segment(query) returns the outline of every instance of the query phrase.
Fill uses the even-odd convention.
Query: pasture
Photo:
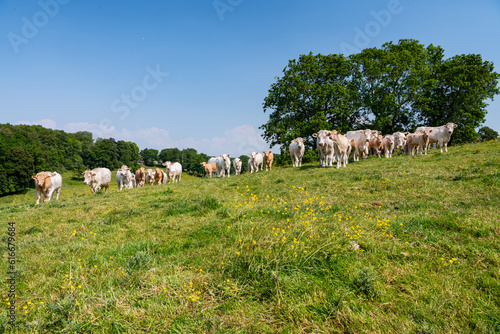
[[[307,333],[500,333],[500,141],[450,147],[448,153],[431,150],[427,156],[400,155],[389,159],[371,157],[339,169],[306,164],[301,167],[273,167],[272,171],[217,179],[197,178],[183,175],[180,183],[145,187],[118,191],[114,175],[109,192],[91,195],[87,185],[71,179],[72,173],[64,173],[60,200],[35,206],[35,192],[0,198],[3,246],[7,244],[8,222],[16,222],[16,326],[7,325],[7,290],[2,288],[0,330],[14,333]],[[7,254],[4,250],[0,268],[5,278],[7,270]]]

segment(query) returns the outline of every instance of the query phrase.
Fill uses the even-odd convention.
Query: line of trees
[[[135,143],[122,141],[116,141],[112,138],[108,139],[97,139],[94,143],[91,132],[66,133],[65,131],[48,129],[38,125],[22,125],[0,124],[0,196],[22,192],[33,185],[31,176],[41,171],[61,171],[74,170],[80,173],[87,168],[104,167],[116,169],[125,164],[134,168],[138,165],[139,157],[139,149]]]
[[[205,175],[204,167],[199,163],[206,162],[212,157],[202,153],[198,153],[196,149],[190,148],[180,150],[177,148],[167,148],[160,151],[147,148],[140,151],[140,155],[145,165],[152,166],[157,162],[159,164],[165,162],[165,161],[178,162],[182,165],[184,170],[194,175],[203,176]],[[242,172],[247,169],[246,166],[250,156],[243,155],[239,157],[242,161]],[[231,173],[234,173],[234,169],[231,164]]]
[[[339,54],[322,55],[310,53],[290,61],[280,77],[271,86],[263,104],[264,112],[270,111],[269,121],[260,127],[264,132],[263,138],[272,146],[280,144],[282,153],[286,153],[289,142],[297,137],[308,138],[308,147],[315,147],[311,135],[321,129],[338,129],[343,132],[365,128],[380,130],[385,134],[400,131],[412,131],[419,125],[437,126],[450,122],[458,124],[453,134],[452,143],[471,142],[479,136],[476,130],[485,120],[487,101],[500,92],[498,86],[499,74],[494,71],[493,63],[484,60],[478,54],[462,54],[444,60],[444,50],[439,46],[430,45],[426,47],[415,40],[405,38],[397,43],[389,42],[378,48],[369,48],[350,56]]]
[[[92,133],[84,131],[70,134],[60,130],[47,129],[39,125],[22,125],[0,124],[0,196],[23,192],[34,186],[31,176],[41,171],[75,171],[75,175],[78,179],[84,170],[99,167],[106,167],[114,171],[125,164],[133,171],[137,170],[141,161],[147,166],[153,167],[167,161],[180,162],[184,170],[194,175],[205,176],[204,168],[199,162],[208,161],[211,157],[192,148],[180,150],[176,148],[167,148],[160,151],[146,148],[140,151],[136,143],[124,141],[117,141],[113,138],[93,140]],[[247,167],[248,156],[239,156],[243,163],[243,171]]]

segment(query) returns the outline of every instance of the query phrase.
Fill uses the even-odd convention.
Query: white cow
[[[394,144],[394,149],[396,152],[403,153],[406,149],[406,137],[408,134],[408,132],[395,132],[394,134],[393,132]],[[398,150],[399,148],[399,152]]]
[[[169,160],[162,164],[166,167],[166,172],[169,182],[180,182],[181,178],[182,170],[182,166],[179,162],[171,163]]]
[[[452,133],[457,126],[457,124],[453,123],[447,123],[446,125],[435,127],[431,127],[421,126],[416,129],[415,133],[421,132],[424,130],[432,130],[429,136],[429,144],[434,143],[439,145],[440,151],[443,154],[443,146],[447,153],[447,145],[451,138]]]
[[[349,141],[352,148],[353,161],[359,161],[359,157],[366,158],[366,152],[369,147],[369,141],[371,137],[372,131],[370,130],[365,132],[365,130],[359,130],[357,131],[349,131],[344,135]]]
[[[227,177],[230,177],[230,161],[229,154],[223,154],[216,158],[216,162],[217,174],[220,177],[225,177],[225,173],[227,173]]]
[[[118,189],[121,191],[124,188],[129,189],[133,188],[133,183],[132,179],[136,180],[135,179],[135,175],[131,173],[130,169],[126,165],[122,165],[121,168],[117,170],[116,177]]]
[[[88,184],[90,189],[91,193],[94,193],[102,188],[105,188],[106,193],[109,188],[111,180],[111,171],[107,168],[93,168],[95,169],[85,171],[81,174],[84,176],[84,184]]]
[[[242,164],[242,162],[240,158],[235,158],[233,161],[233,166],[235,170],[235,175],[237,175],[241,174]]]
[[[259,170],[259,165],[261,171],[263,167],[263,156],[261,153],[257,152],[252,152],[248,155],[250,156],[250,160],[248,161],[249,169],[251,173],[256,172],[256,174]]]
[[[384,152],[385,158],[391,158],[394,150],[395,140],[393,136],[391,135],[385,135],[382,140],[382,144]]]
[[[299,137],[295,139],[289,144],[289,150],[292,162],[293,167],[301,167],[302,160],[305,150],[304,141],[305,143],[306,139]]]
[[[355,139],[356,146],[362,144],[355,137],[354,133],[361,133],[365,135],[367,139],[368,143],[368,144],[364,146],[364,150],[363,153],[362,158],[365,159],[369,156],[370,150],[369,142],[370,140],[373,136],[377,136],[381,134],[381,131],[366,129],[365,130],[361,130],[349,131],[345,134],[346,138],[348,138],[352,143],[351,139]],[[356,161],[354,158],[354,151],[353,154],[353,160]],[[359,160],[359,154],[358,156],[358,162]],[[359,152],[360,154],[363,152]]]
[[[58,200],[59,195],[61,191],[62,185],[62,178],[60,174],[56,172],[40,172],[35,175],[31,177],[35,180],[36,190],[36,196],[37,194],[36,204],[39,204],[42,194],[44,198],[43,201],[44,203],[50,201],[53,197],[54,191],[56,191],[56,200]]]
[[[332,130],[329,138],[333,141],[334,145],[334,149],[336,156],[337,164],[337,168],[340,168],[343,162],[343,167],[346,167],[350,150],[350,144],[348,139],[343,135],[342,135],[340,130]]]
[[[325,166],[329,165],[331,167],[333,166],[334,158],[334,148],[333,141],[329,138],[331,133],[329,130],[321,130],[311,135],[316,138],[316,142],[319,158],[319,162],[320,166]]]
[[[217,157],[212,157],[208,160],[207,164],[209,164],[216,163]]]
[[[151,169],[147,169],[146,172],[145,180],[146,184],[153,185],[155,177],[155,170]]]

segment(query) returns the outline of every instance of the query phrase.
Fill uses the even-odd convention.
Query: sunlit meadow
[[[7,222],[15,222],[17,251],[16,324],[10,327],[5,310],[0,316],[0,330],[8,332],[151,333],[491,333],[500,332],[500,172],[500,142],[450,147],[448,154],[431,150],[427,156],[398,155],[390,159],[372,157],[340,169],[307,164],[300,168],[276,167],[270,171],[218,179],[197,178],[184,175],[181,183],[118,191],[114,180],[110,192],[91,195],[89,189],[70,172],[63,174],[63,190],[59,200],[35,206],[34,189],[25,194],[0,198],[0,215],[3,226],[2,243],[7,244]],[[2,290],[4,310],[13,302]],[[4,253],[1,269],[7,273],[7,257]]]

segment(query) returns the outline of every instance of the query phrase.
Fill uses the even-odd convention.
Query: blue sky
[[[336,0],[293,1],[229,0],[171,1],[158,0],[144,1],[0,0],[0,58],[3,64],[0,79],[0,123],[42,124],[47,127],[73,132],[83,130],[93,132],[94,138],[103,137],[136,142],[140,148],[194,148],[211,156],[226,153],[236,156],[270,148],[262,139],[258,127],[269,119],[262,109],[263,100],[270,86],[282,72],[289,60],[310,52],[326,54],[355,52],[366,47],[379,47],[385,42],[408,38],[416,39],[426,46],[430,44],[443,46],[447,58],[459,54],[477,53],[496,65],[495,71],[500,72],[500,0],[485,1],[445,0],[436,2],[412,0],[368,0],[358,1]],[[489,104],[486,125],[500,132],[500,96]]]

